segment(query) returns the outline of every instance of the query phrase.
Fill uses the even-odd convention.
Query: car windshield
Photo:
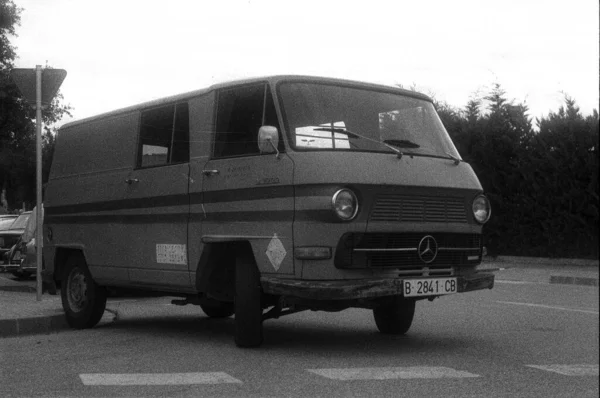
[[[9,229],[24,229],[31,213],[26,213],[28,214],[21,214],[14,222],[10,227]]]
[[[279,90],[288,128],[294,148],[305,150],[329,150],[395,152],[445,157],[460,157],[431,102],[426,100],[389,92],[323,84],[287,82],[280,85]]]

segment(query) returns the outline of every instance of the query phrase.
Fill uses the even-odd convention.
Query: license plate
[[[433,279],[416,279],[404,280],[403,285],[405,297],[417,297],[422,296],[443,295],[457,293],[457,278],[437,278]]]

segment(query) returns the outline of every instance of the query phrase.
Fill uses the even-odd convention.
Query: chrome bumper
[[[272,277],[261,277],[260,281],[264,292],[268,294],[297,297],[305,299],[322,300],[341,300],[364,299],[399,295],[403,295],[403,279],[387,279],[328,281],[315,281],[284,279]],[[457,276],[457,292],[461,293],[478,290],[493,288],[495,275],[490,274],[477,273],[469,276]]]

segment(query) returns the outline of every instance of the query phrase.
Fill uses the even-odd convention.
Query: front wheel
[[[237,346],[246,348],[260,346],[263,340],[262,309],[262,290],[260,284],[260,275],[254,260],[251,256],[245,255],[236,259],[235,283],[235,298],[234,302],[235,312],[235,342]]]
[[[63,276],[61,294],[62,304],[68,324],[73,328],[79,329],[90,328],[96,325],[102,317],[106,306],[106,290],[95,283],[87,267],[85,260],[81,254],[72,255],[67,259]]]
[[[373,311],[376,324],[379,331],[385,334],[404,334],[410,329],[414,316],[416,300],[409,299],[399,296],[397,296],[375,308]]]

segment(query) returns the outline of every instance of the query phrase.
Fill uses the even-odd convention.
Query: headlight
[[[348,221],[352,220],[356,215],[358,211],[358,202],[355,194],[351,190],[347,189],[340,189],[333,195],[332,200],[332,205],[333,209],[336,214],[341,220]]]
[[[491,215],[491,207],[488,199],[483,195],[479,195],[474,199],[472,208],[474,217],[478,223],[482,224],[486,223],[489,219]]]

